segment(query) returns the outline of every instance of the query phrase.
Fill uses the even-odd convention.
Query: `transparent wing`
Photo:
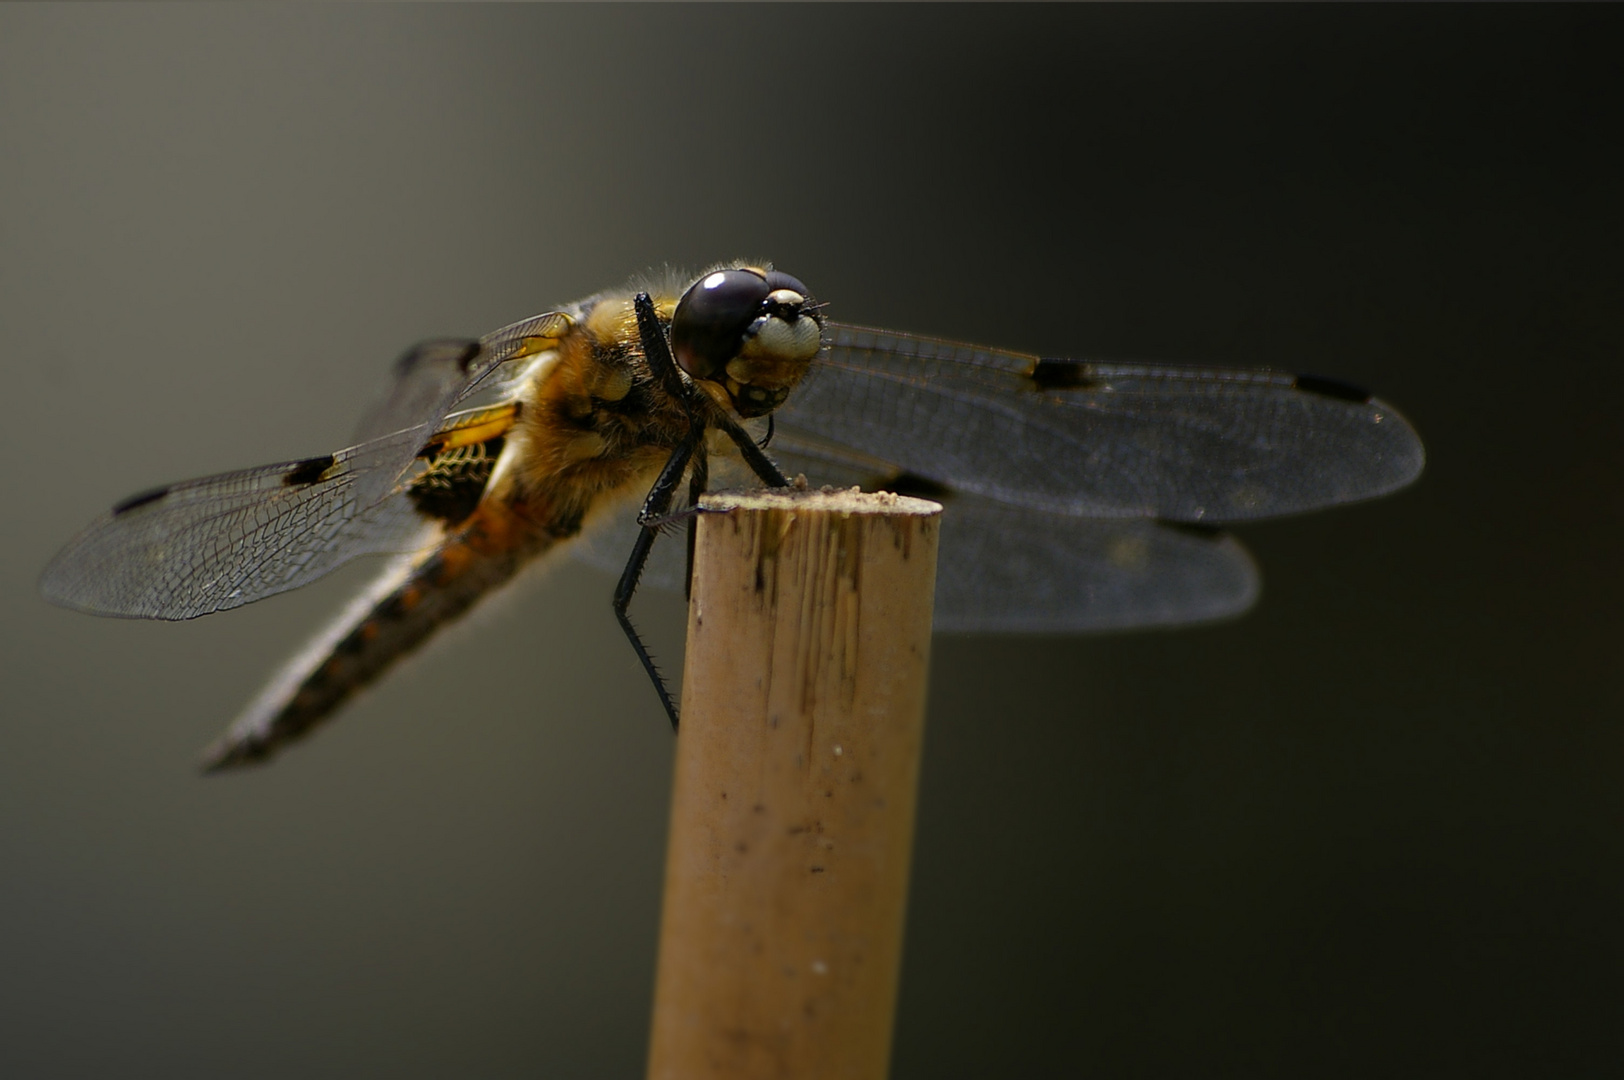
[[[1009,505],[973,495],[926,491],[944,502],[935,609],[935,629],[948,632],[1085,632],[1193,624],[1240,614],[1255,602],[1259,589],[1257,568],[1235,538],[1211,529],[1175,526],[1147,519],[1093,519]],[[768,451],[787,474],[804,474],[813,485],[894,487],[900,469],[845,450],[780,432]],[[614,511],[573,550],[582,561],[618,575],[637,537],[635,500]],[[649,587],[680,592],[686,572],[685,537],[678,531],[655,545],[641,583]],[[711,463],[718,487],[760,486],[740,463],[721,458]]]
[[[1252,606],[1260,588],[1255,564],[1238,541],[1222,532],[1143,519],[1087,519],[1016,508],[974,496],[964,496],[945,503],[940,542],[934,625],[939,631],[1056,633],[1091,632],[1186,625],[1238,615]]]
[[[1282,515],[1381,495],[1411,482],[1420,472],[1425,456],[1415,432],[1394,409],[1354,388],[1326,379],[1277,372],[1053,360],[896,333],[829,324],[828,346],[806,381],[776,415],[780,430],[815,437],[888,462],[916,475],[997,501],[1068,515],[1159,518],[1187,522],[1239,521]]]
[[[1194,624],[1239,614],[1254,604],[1259,590],[1258,572],[1247,551],[1233,538],[1214,529],[1177,526],[1149,519],[1095,519],[1009,504],[948,489],[933,490],[875,459],[782,430],[769,449],[785,473],[805,475],[812,484],[861,485],[868,489],[906,489],[943,502],[934,624],[936,630],[954,632],[1083,632]]]
[[[60,551],[43,572],[40,589],[50,601],[94,614],[176,620],[228,609],[308,583],[360,554],[416,548],[428,524],[405,498],[379,498],[375,489],[380,476],[393,481],[416,456],[417,433],[404,432],[326,457],[270,465],[177,484],[132,497],[102,517]]]
[[[636,519],[645,492],[637,492],[634,496],[604,508],[588,522],[581,536],[570,548],[571,555],[587,565],[617,576],[624,570],[641,528]],[[653,547],[638,584],[642,587],[674,592],[684,591],[687,577],[687,528],[678,521],[666,527]],[[735,452],[709,455],[709,491],[734,490],[764,486]],[[673,510],[680,513],[687,505],[688,488],[686,477]],[[758,435],[765,431],[765,422],[749,421],[744,425]],[[844,482],[849,486],[880,474],[871,471]],[[828,469],[818,483],[836,483],[834,476]],[[712,446],[722,445],[718,439]]]
[[[430,341],[408,352],[398,363],[391,396],[362,425],[377,436],[336,454],[238,471],[162,487],[123,501],[68,544],[48,565],[41,578],[41,592],[52,602],[95,614],[177,620],[225,610],[306,584],[363,554],[411,550],[427,542],[435,526],[402,493],[422,464],[418,453],[446,422],[451,409],[476,393],[510,390],[514,363],[539,353],[570,326],[569,316],[551,312],[504,328],[478,341]]]
[[[486,335],[478,341],[450,340],[424,342],[408,351],[395,363],[395,376],[389,397],[366,415],[357,430],[356,442],[369,442],[406,429],[420,431],[420,446],[452,409],[476,394],[498,397],[510,393],[527,372],[524,361],[549,347],[572,326],[572,318],[564,312],[549,312],[526,319]]]
[[[637,522],[638,501],[630,501],[614,508],[590,526],[570,549],[572,556],[589,566],[618,577],[625,568],[641,528]],[[653,546],[639,582],[640,586],[668,592],[684,591],[687,570],[687,532],[679,527],[665,530]]]

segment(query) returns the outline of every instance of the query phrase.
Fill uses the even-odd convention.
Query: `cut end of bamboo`
[[[792,491],[707,495],[698,526],[649,1073],[651,1077],[883,1077],[889,1065],[922,738],[940,507],[925,500],[857,491]]]
[[[743,510],[826,512],[844,514],[889,515],[893,514],[928,517],[935,517],[941,513],[941,505],[927,500],[885,492],[864,492],[859,489],[790,487],[792,488],[717,492],[704,495],[700,503],[707,511],[724,512]]]

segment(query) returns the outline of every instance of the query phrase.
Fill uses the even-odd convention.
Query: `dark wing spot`
[[[1294,388],[1332,398],[1361,404],[1368,403],[1372,397],[1369,391],[1357,386],[1337,379],[1307,374],[1298,374],[1294,380]]]
[[[470,370],[473,361],[480,351],[479,341],[470,339],[436,339],[422,342],[414,346],[396,360],[395,369],[397,377],[405,377],[424,365],[433,364],[451,364],[460,374],[465,374]]]
[[[949,499],[955,494],[953,490],[945,485],[926,477],[908,472],[903,472],[879,485],[882,489],[898,495],[921,498],[939,502]]]
[[[1043,390],[1070,389],[1092,389],[1098,386],[1098,381],[1090,373],[1092,365],[1081,361],[1043,358],[1038,361],[1029,376],[1037,388]]]
[[[319,481],[323,476],[337,462],[333,454],[304,460],[292,466],[283,477],[283,486],[294,487],[305,486]]]
[[[167,486],[162,486],[135,494],[117,503],[112,510],[112,515],[117,516],[163,498],[171,489]]]
[[[1215,525],[1192,522],[1181,522],[1159,519],[1155,523],[1160,527],[1165,528],[1193,538],[1216,541],[1222,538],[1225,534],[1225,530]]]

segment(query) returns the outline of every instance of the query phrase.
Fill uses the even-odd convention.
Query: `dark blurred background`
[[[1284,366],[1371,384],[1417,424],[1430,453],[1420,485],[1386,501],[1241,530],[1267,582],[1255,613],[1220,627],[1091,639],[939,639],[894,1075],[1598,1076],[1623,1066],[1621,618],[1621,20],[1618,8],[150,8],[0,8],[0,360],[6,376],[0,570],[0,1072],[9,1077],[638,1076],[645,1056],[672,740],[608,609],[609,577],[567,566],[508,596],[267,771],[200,780],[191,763],[269,671],[366,576],[364,568],[233,614],[175,626],[98,620],[45,606],[33,579],[57,546],[117,498],[164,481],[341,446],[397,351],[421,337],[476,334],[656,266],[765,255],[811,284],[835,317],[1056,354]],[[679,641],[681,603],[650,594],[638,610],[657,640]]]

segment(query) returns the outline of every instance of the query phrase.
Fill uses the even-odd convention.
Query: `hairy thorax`
[[[683,405],[659,389],[638,343],[630,300],[606,299],[583,310],[574,327],[558,341],[555,358],[541,366],[526,393],[514,432],[513,461],[502,480],[512,484],[515,500],[537,527],[559,538],[576,534],[589,511],[599,502],[644,491],[689,428]],[[675,300],[664,296],[656,302],[662,321],[669,319]]]

